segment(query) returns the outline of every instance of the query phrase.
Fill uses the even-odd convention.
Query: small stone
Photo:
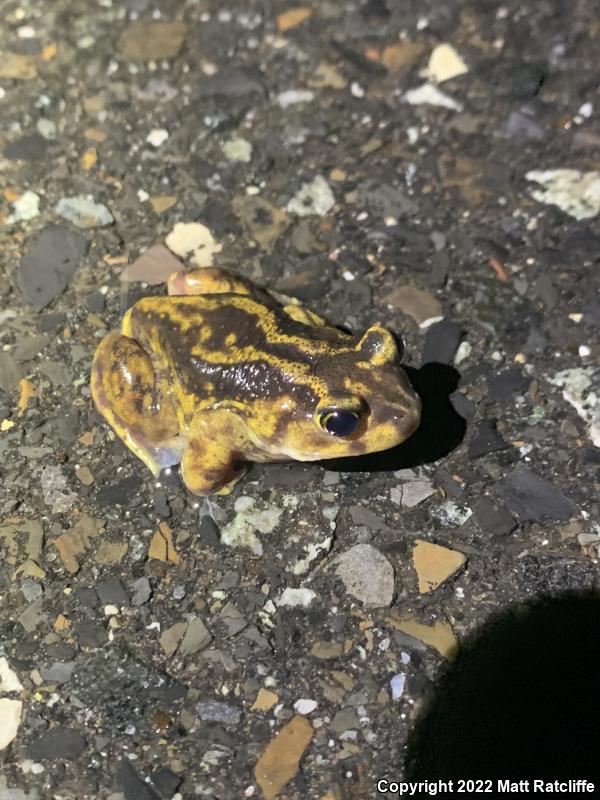
[[[309,90],[298,90],[292,89],[280,93],[276,98],[277,104],[284,110],[291,106],[304,103],[311,102],[315,96],[313,92]]]
[[[177,200],[176,196],[166,195],[161,195],[150,197],[149,201],[155,214],[161,214],[173,207],[176,204]]]
[[[158,529],[154,534],[150,542],[148,553],[148,558],[176,564],[180,563],[181,559],[175,548],[172,538],[172,531],[169,525],[165,522],[161,522]]]
[[[132,586],[132,595],[131,602],[134,607],[138,607],[144,605],[150,598],[152,594],[151,584],[148,578],[143,576],[135,580]]]
[[[200,719],[206,722],[220,722],[226,725],[237,725],[241,719],[242,711],[240,708],[221,702],[210,701],[200,702],[195,704],[195,709]]]
[[[421,480],[405,483],[390,489],[390,495],[392,502],[401,505],[406,508],[412,508],[419,504],[436,493],[435,486],[429,481]]]
[[[169,658],[174,655],[187,629],[187,621],[174,624],[165,630],[160,636],[159,641],[161,647],[168,659]]]
[[[309,82],[309,86],[320,89],[329,88],[338,90],[346,88],[347,81],[335,65],[324,62],[320,62],[317,66]],[[340,180],[334,177],[330,174],[331,180]]]
[[[576,505],[559,489],[522,465],[518,465],[514,470],[501,481],[498,487],[498,492],[508,506],[521,520],[539,521],[543,519],[550,519],[566,521],[576,512]]]
[[[252,153],[252,144],[243,138],[237,137],[224,142],[221,148],[226,158],[231,161],[235,161],[244,163],[248,163],[251,161]]]
[[[204,80],[200,87],[200,96],[236,98],[246,98],[257,95],[265,97],[266,91],[264,76],[256,66],[238,66],[236,67],[228,67],[220,70],[215,74]]]
[[[282,593],[275,603],[279,606],[298,607],[308,608],[316,597],[316,593],[312,590],[304,588],[295,588],[287,587]]]
[[[28,302],[39,312],[66,289],[81,259],[87,250],[88,243],[81,235],[62,226],[55,226],[46,228],[28,240],[27,248],[20,262],[18,276],[20,286]]]
[[[268,711],[277,703],[279,702],[279,696],[275,693],[266,689],[261,688],[250,710]]]
[[[509,511],[504,507],[498,507],[494,505],[490,498],[484,496],[479,499],[475,505],[474,510],[474,517],[480,529],[485,532],[493,536],[501,536],[510,534],[517,526],[517,522]]]
[[[4,657],[0,657],[0,691],[7,693],[14,692],[21,692],[24,688],[19,679],[17,674],[11,668],[6,658]]]
[[[406,92],[404,98],[409,104],[416,105],[426,104],[445,108],[457,111],[462,111],[463,105],[448,95],[443,93],[436,86],[426,83],[418,87]]]
[[[297,713],[303,715],[307,715],[311,713],[316,709],[318,705],[317,701],[310,699],[298,699],[294,704],[294,708]]]
[[[173,255],[169,249],[161,244],[155,244],[139,256],[135,261],[124,268],[120,275],[120,279],[127,282],[142,281],[150,285],[165,283],[170,275],[184,269],[183,263]]]
[[[477,458],[492,452],[496,452],[506,450],[510,446],[497,431],[495,420],[482,420],[477,426],[471,437],[468,449],[470,459]]]
[[[102,604],[111,604],[120,607],[129,605],[129,596],[124,586],[118,578],[110,578],[98,583],[95,588]]]
[[[313,727],[303,716],[295,716],[274,737],[258,760],[254,771],[256,779],[263,793],[265,800],[275,800],[285,785],[297,774],[301,759],[313,736]]]
[[[314,215],[323,216],[328,213],[335,203],[335,198],[328,184],[322,176],[318,175],[311,182],[302,184],[301,188],[291,200],[287,203],[286,210],[290,213],[294,213],[300,216],[305,216]]]
[[[278,31],[282,33],[296,27],[310,18],[313,14],[313,9],[305,6],[291,8],[284,12],[278,14],[276,19]]]
[[[364,207],[373,215],[378,217],[382,220],[389,218],[400,219],[411,215],[415,213],[417,206],[404,189],[369,179],[358,186],[358,202],[360,206]]]
[[[80,160],[81,166],[84,171],[88,172],[96,165],[97,161],[97,152],[96,148],[91,147],[86,149],[83,153]]]
[[[39,134],[48,140],[52,140],[56,139],[57,131],[56,123],[51,120],[45,118],[41,118],[37,120],[36,127]]]
[[[368,544],[357,544],[349,549],[335,560],[336,566],[336,574],[343,582],[347,591],[367,607],[386,607],[391,604],[394,592],[394,569],[387,559],[375,548]]]
[[[392,695],[392,699],[396,701],[400,699],[404,692],[406,681],[406,676],[402,673],[394,675],[390,682],[390,687]]]
[[[259,196],[252,196],[244,195],[234,198],[232,204],[233,210],[244,226],[249,235],[265,250],[270,252],[274,243],[289,225],[290,221],[287,214]]]
[[[231,601],[224,606],[219,616],[222,622],[224,622],[227,627],[227,636],[230,637],[238,634],[248,626],[248,621],[235,605]]]
[[[36,59],[33,55],[14,53],[4,51],[0,53],[0,79],[32,80],[37,76]]]
[[[77,573],[80,568],[78,557],[84,554],[90,545],[91,539],[98,535],[103,526],[101,522],[92,518],[87,515],[82,514],[73,527],[54,539],[50,542],[58,551],[62,561],[67,571],[73,574]]]
[[[165,129],[152,129],[146,137],[146,141],[154,147],[157,148],[161,146],[169,137],[169,132]]]
[[[348,730],[358,729],[359,723],[357,712],[352,708],[345,708],[336,713],[331,723],[332,730],[339,734],[341,734]]]
[[[207,514],[202,517],[198,531],[199,538],[207,545],[211,547],[216,547],[219,543],[219,528],[213,518]]]
[[[17,361],[24,362],[34,359],[38,354],[44,350],[51,340],[51,337],[46,334],[41,334],[32,336],[23,337],[13,350],[12,353]]]
[[[42,471],[40,481],[45,504],[52,507],[52,513],[63,513],[69,510],[77,499],[77,495],[70,491],[68,488],[67,480],[60,467],[56,466],[47,466]]]
[[[6,224],[12,224],[16,222],[25,221],[32,219],[38,216],[40,212],[39,208],[40,198],[37,194],[31,191],[25,191],[17,200],[12,203],[12,212],[5,220]]]
[[[461,568],[466,563],[466,556],[456,551],[422,540],[416,540],[412,555],[414,567],[417,573],[419,590],[421,594],[433,591]]]
[[[545,138],[546,132],[544,128],[540,123],[532,114],[526,106],[524,108],[512,111],[507,120],[504,129],[507,135],[512,138],[518,140],[526,140],[539,141]]]
[[[395,288],[386,299],[388,306],[405,314],[413,318],[419,326],[430,320],[439,319],[443,315],[441,304],[437,298],[429,292],[410,285],[406,285]]]
[[[36,761],[53,760],[59,760],[74,761],[86,750],[86,739],[76,730],[61,726],[56,726],[44,732],[44,733],[28,745],[28,755]]]
[[[255,499],[243,496],[237,499],[234,507],[237,513],[233,520],[223,528],[221,536],[221,543],[230,546],[250,549],[255,555],[262,556],[263,552],[262,544],[255,532],[270,533],[277,527],[283,511],[274,505],[264,507],[259,511],[254,510]]]
[[[390,72],[397,72],[408,71],[415,64],[416,64],[426,50],[426,44],[419,42],[404,41],[395,43],[384,48],[381,54],[381,62]]]
[[[4,149],[4,155],[8,160],[38,161],[43,160],[47,156],[48,141],[37,132],[19,138],[8,144]]]
[[[121,51],[128,59],[138,61],[153,61],[174,58],[182,48],[188,28],[184,22],[175,21],[171,22],[132,22],[122,34],[119,40],[119,47]]]
[[[413,618],[409,617],[402,617],[394,615],[389,620],[389,624],[394,628],[434,648],[445,658],[449,661],[454,660],[458,651],[458,643],[450,625],[448,623],[438,620],[432,625],[427,625],[419,622]]]
[[[159,796],[152,788],[152,787],[141,778],[129,761],[123,760],[118,764],[115,777],[119,787],[122,789],[125,800],[160,800]]]
[[[563,398],[575,409],[578,414],[588,425],[588,435],[595,447],[600,447],[600,385],[596,377],[596,368],[591,366],[583,368],[571,368],[557,372],[554,376],[547,378],[548,382],[561,388]],[[585,354],[590,349],[583,345],[580,349],[580,356],[582,347],[586,347]]]
[[[313,657],[323,660],[327,660],[337,658],[343,655],[343,648],[342,643],[338,642],[321,640],[323,641],[316,641],[311,648],[310,652]]]
[[[529,377],[524,375],[522,371],[519,367],[515,367],[488,378],[488,394],[490,398],[497,402],[512,401],[514,395],[524,394],[527,390],[531,381]]]
[[[572,169],[556,169],[547,171],[533,170],[527,173],[525,177],[529,180],[541,184],[543,188],[530,190],[532,197],[540,202],[558,206],[561,210],[578,220],[588,219],[596,216],[600,211],[600,172],[596,171],[584,172]]]
[[[124,541],[118,542],[102,541],[95,554],[95,560],[97,564],[104,565],[113,565],[121,563],[128,551],[128,543]]]
[[[424,364],[432,362],[444,364],[452,364],[456,352],[459,346],[463,331],[460,325],[444,318],[442,321],[430,325],[427,330],[423,355],[422,362]]]
[[[194,618],[189,621],[187,629],[179,648],[179,654],[184,657],[191,655],[204,649],[210,644],[212,637],[210,633],[200,618]]]
[[[102,647],[105,643],[107,639],[107,634],[102,626],[91,622],[82,622],[77,625],[76,631],[78,642],[81,647],[95,649]]]
[[[162,767],[152,773],[152,782],[156,787],[163,798],[172,799],[183,781],[183,778],[168,768]]]
[[[451,500],[448,500],[441,505],[430,510],[430,515],[437,520],[443,525],[451,527],[458,527],[464,524],[472,515],[472,509],[468,507],[461,507]]]
[[[0,390],[7,393],[11,393],[18,386],[22,376],[20,368],[15,362],[14,358],[8,352],[0,352]]]
[[[87,466],[83,466],[75,470],[75,473],[80,482],[85,486],[91,486],[94,482],[94,477],[90,470]]]
[[[177,255],[183,258],[190,258],[193,264],[200,267],[208,267],[213,265],[214,255],[222,251],[222,245],[216,242],[209,228],[200,223],[190,222],[192,223],[177,223],[165,240],[168,248]]]
[[[4,698],[0,698],[0,751],[4,750],[13,741],[17,734],[21,722],[22,712],[22,701],[14,699]],[[0,792],[1,796],[5,792]],[[6,799],[9,800],[9,795]]]
[[[114,222],[114,218],[105,205],[94,202],[91,196],[82,196],[66,197],[61,199],[56,205],[55,210],[58,215],[63,217],[78,227],[84,229],[103,226],[110,225]]]
[[[64,663],[60,662],[56,662],[48,667],[41,667],[40,672],[44,681],[51,683],[62,684],[68,682],[71,678],[76,665],[75,662],[70,662]]]
[[[426,72],[425,77],[438,83],[455,78],[468,72],[468,67],[454,48],[450,44],[444,43],[435,47],[431,54]]]

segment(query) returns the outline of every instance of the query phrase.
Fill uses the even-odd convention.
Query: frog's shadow
[[[462,441],[466,431],[467,423],[456,411],[448,398],[457,388],[461,376],[453,367],[431,361],[419,369],[404,367],[422,402],[422,413],[421,424],[415,433],[404,443],[386,451],[350,458],[327,459],[316,463],[328,469],[346,472],[368,472],[391,471],[432,463],[444,457],[454,450]]]

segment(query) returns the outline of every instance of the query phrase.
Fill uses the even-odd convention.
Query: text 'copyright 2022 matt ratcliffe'
[[[457,794],[554,794],[595,794],[596,786],[593,782],[583,779],[558,780],[536,779],[515,780],[507,779],[498,779],[472,780],[468,779],[425,781],[397,781],[384,778],[377,781],[376,787],[378,792],[381,796],[389,798],[402,797],[418,797]]]

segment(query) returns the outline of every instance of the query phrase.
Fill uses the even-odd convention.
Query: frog
[[[167,280],[167,295],[142,297],[124,314],[120,331],[111,332],[100,341],[93,358],[90,390],[96,408],[123,443],[158,477],[162,470],[178,466],[183,483],[193,495],[229,494],[253,462],[290,461],[318,461],[388,450],[405,441],[420,424],[421,401],[401,364],[400,343],[391,331],[377,322],[359,335],[337,327],[294,298],[259,287],[249,279],[215,266],[174,272]]]

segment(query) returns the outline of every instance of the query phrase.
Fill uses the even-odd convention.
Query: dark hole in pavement
[[[368,454],[354,458],[340,458],[317,462],[328,469],[349,472],[363,471],[368,472],[394,471],[434,462],[446,456],[460,444],[466,432],[466,422],[455,410],[448,397],[456,390],[460,377],[459,373],[451,366],[431,362],[419,369],[404,367],[413,386],[422,399],[422,419],[419,429],[404,443],[386,451]]]
[[[600,686],[595,678],[600,658],[600,593],[589,591],[566,593],[557,597],[543,597],[525,604],[516,605],[498,615],[464,643],[456,659],[439,679],[427,706],[410,736],[406,761],[407,779],[413,781],[446,779],[508,779],[515,781],[534,778],[552,780],[584,779],[595,781],[600,777],[600,767],[595,746],[600,736]]]

